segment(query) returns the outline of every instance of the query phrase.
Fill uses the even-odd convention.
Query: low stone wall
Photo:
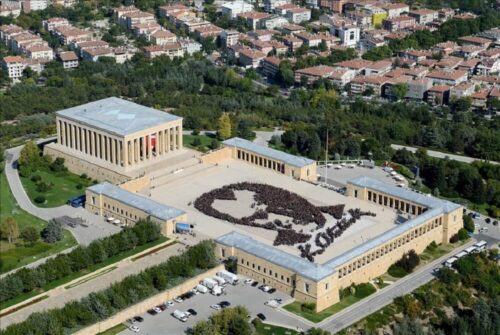
[[[85,173],[87,176],[100,182],[104,180],[117,184],[127,181],[131,178],[109,169],[97,165],[66,153],[58,149],[56,143],[52,143],[44,146],[44,155],[48,155],[54,159],[58,157],[65,159],[65,165],[68,169],[70,171],[76,174],[80,175]]]
[[[149,189],[151,185],[151,180],[149,176],[148,175],[144,175],[144,176],[139,177],[125,182],[119,185],[121,188],[134,193],[140,193],[142,189],[143,190],[146,189],[150,190]]]
[[[214,164],[233,158],[233,152],[232,148],[228,147],[223,147],[223,148],[213,151],[207,153],[201,156],[201,160],[203,163]]]
[[[192,289],[203,279],[207,277],[213,276],[218,272],[224,269],[224,265],[222,264],[186,281],[183,283],[175,287],[160,293],[154,296],[136,304],[122,311],[107,319],[76,332],[73,334],[80,335],[97,334],[127,320],[128,319],[146,312],[153,307],[172,299]]]

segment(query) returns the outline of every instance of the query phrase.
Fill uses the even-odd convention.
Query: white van
[[[236,285],[238,282],[238,277],[237,275],[226,270],[222,270],[224,271],[217,272],[217,276],[218,276],[224,279],[229,283],[233,285]]]
[[[213,276],[213,278],[218,284],[218,285],[222,286],[226,285],[226,281],[225,279],[221,277],[216,275],[217,276]]]
[[[187,321],[187,317],[185,313],[179,310],[175,310],[171,315],[175,318],[182,322],[186,322]]]
[[[195,287],[196,291],[197,291],[204,294],[208,292],[209,291],[207,287],[203,285],[199,284]]]

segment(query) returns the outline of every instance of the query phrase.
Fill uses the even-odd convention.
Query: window
[[[310,287],[310,285],[308,283],[304,283],[304,288],[306,293],[309,293]]]
[[[329,285],[327,282],[325,285],[325,290],[328,290],[329,289]]]
[[[269,270],[269,275],[272,275],[272,270]]]
[[[222,258],[223,257],[225,257],[225,249],[221,249]]]
[[[262,270],[261,269],[260,264],[258,267],[258,271]]]

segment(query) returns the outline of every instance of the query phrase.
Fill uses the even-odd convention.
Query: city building
[[[432,80],[434,85],[442,85],[455,86],[463,82],[467,81],[468,77],[467,71],[461,70],[434,70],[425,76]]]
[[[70,51],[66,52],[62,52],[58,54],[58,58],[61,62],[63,66],[64,69],[76,68],[79,64],[79,60],[78,57],[74,51]]]
[[[418,10],[414,10],[409,12],[408,15],[411,17],[415,18],[416,22],[419,24],[423,25],[431,23],[433,21],[438,18],[438,12],[433,10],[427,9],[420,9]]]
[[[223,47],[226,48],[233,45],[237,44],[239,39],[239,32],[235,30],[225,30],[223,31],[222,31],[220,36],[222,44]]]
[[[415,18],[408,16],[397,16],[399,17],[395,17],[387,19],[383,21],[383,28],[392,32],[393,32],[409,28],[415,26],[416,22]]]
[[[251,4],[244,1],[235,1],[233,2],[228,2],[224,3],[221,7],[221,11],[223,15],[227,15],[228,16],[232,19],[236,18],[238,14],[254,11],[254,6]]]
[[[248,48],[242,48],[239,52],[239,57],[238,59],[241,64],[246,67],[256,68],[260,66],[261,61],[266,57],[265,53],[258,50],[256,50]]]

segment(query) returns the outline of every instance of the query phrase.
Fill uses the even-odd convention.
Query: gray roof
[[[100,100],[56,112],[57,115],[89,126],[122,136],[130,134],[168,122],[180,119],[180,117],[116,97],[112,97]]]
[[[121,202],[127,205],[141,210],[152,216],[161,220],[168,220],[173,219],[181,215],[185,214],[185,212],[176,208],[162,204],[148,198],[121,188],[108,182],[103,182],[98,184],[88,187],[89,190],[116,200]]]
[[[445,213],[449,213],[454,210],[458,209],[461,206],[452,202],[444,200],[428,195],[421,194],[414,191],[402,188],[388,184],[370,177],[362,176],[350,180],[347,182],[354,185],[371,189],[409,201],[430,208],[435,208],[439,207],[443,209]]]
[[[228,246],[235,247],[245,252],[290,270],[314,281],[318,281],[332,274],[334,271],[331,269],[318,264],[312,263],[300,257],[292,255],[279,249],[260,242],[246,235],[233,231],[218,238],[216,241],[221,244]]]
[[[243,149],[275,160],[280,161],[288,165],[299,167],[303,167],[314,163],[315,161],[308,158],[296,156],[288,153],[270,148],[256,144],[252,142],[238,137],[234,137],[223,142],[224,145]]]

